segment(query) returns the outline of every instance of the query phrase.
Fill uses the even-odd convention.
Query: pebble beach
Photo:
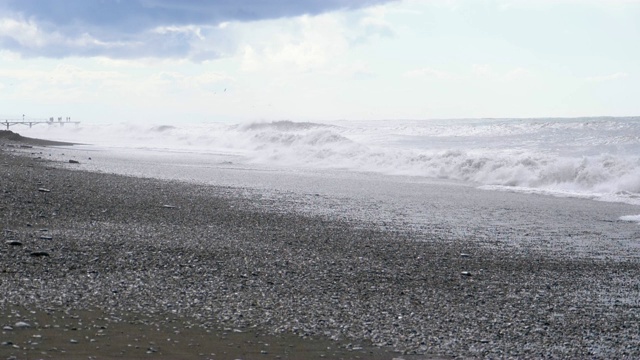
[[[74,170],[46,158],[43,144],[8,140],[0,138],[0,225],[3,237],[0,252],[0,358],[101,359],[107,358],[282,359],[582,358],[640,358],[640,262],[637,256],[576,256],[516,251],[508,247],[489,247],[468,237],[445,241],[432,233],[356,224],[339,216],[321,217],[262,205],[236,188]],[[625,239],[637,245],[640,226],[634,239]]]

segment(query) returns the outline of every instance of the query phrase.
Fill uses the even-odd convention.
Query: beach
[[[640,268],[637,224],[617,220],[635,209],[632,205],[498,192],[434,184],[412,184],[431,196],[433,218],[407,221],[416,210],[385,218],[385,201],[368,212],[348,197],[331,197],[326,184],[308,198],[290,190],[261,196],[261,189],[129,176],[76,170],[59,156],[49,160],[50,147],[10,148],[7,140],[0,153],[0,171],[3,242],[0,248],[1,334],[0,356],[20,358],[133,358],[292,359],[331,358],[360,359],[483,358],[640,358]],[[463,215],[444,221],[440,213]],[[500,212],[505,226],[495,225]],[[373,199],[385,199],[382,190]],[[448,201],[461,207],[453,210]]]

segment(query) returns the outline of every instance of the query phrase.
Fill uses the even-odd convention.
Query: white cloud
[[[118,58],[131,58],[146,57],[173,58],[188,57],[200,62],[203,58],[222,57],[229,55],[210,46],[202,51],[194,51],[193,40],[225,42],[215,36],[216,32],[227,29],[231,23],[248,23],[284,20],[292,18],[318,17],[322,19],[322,14],[344,13],[377,5],[394,0],[302,0],[294,1],[268,0],[239,2],[235,0],[199,1],[147,0],[107,1],[68,0],[61,7],[58,0],[19,0],[0,3],[3,18],[0,22],[0,46],[11,49],[26,56],[38,56],[60,58],[75,56],[92,57],[97,55]],[[378,33],[388,31],[388,24],[380,21],[370,21],[365,24],[370,31]]]
[[[629,74],[625,72],[617,72],[612,74],[600,76],[587,77],[585,81],[592,82],[605,82],[617,80],[626,78],[630,75]]]
[[[48,34],[41,31],[35,23],[24,20],[25,19],[2,18],[0,21],[0,36],[3,37],[10,38],[17,42],[24,47],[33,48],[42,46],[53,40],[56,40],[61,36],[56,33]]]
[[[387,15],[392,11],[392,7],[388,6],[376,6],[363,10],[364,17],[359,22],[359,26],[363,32],[364,39],[358,39],[361,40],[365,40],[368,38],[376,36],[386,37],[390,37],[396,34],[393,24],[386,19]]]
[[[477,77],[482,78],[482,81],[491,82],[508,82],[521,80],[529,77],[532,75],[531,71],[523,67],[519,67],[506,71],[494,71],[490,65],[484,64],[473,64],[471,74],[458,74],[430,67],[424,67],[408,71],[404,73],[404,77],[411,78],[427,78],[443,80],[477,81]]]
[[[531,71],[525,68],[521,67],[517,67],[517,68],[511,70],[507,72],[504,78],[507,81],[515,81],[523,79],[528,77],[532,75]]]
[[[350,46],[340,16],[322,15],[313,17],[308,16],[249,24],[238,28],[239,36],[246,42],[241,50],[242,68],[246,71],[252,71],[274,69],[302,72],[322,69],[332,58],[345,53]],[[259,35],[249,37],[247,32]]]
[[[436,69],[429,67],[420,68],[408,71],[404,74],[405,77],[412,78],[427,77],[434,78],[442,80],[450,80],[459,78],[459,76],[455,74],[448,72]]]
[[[472,70],[475,75],[479,76],[484,77],[492,75],[492,70],[490,66],[486,64],[473,64],[472,66]]]
[[[361,79],[366,78],[371,78],[375,76],[375,73],[367,63],[360,61],[348,64],[341,64],[329,69],[326,73],[330,75],[345,77],[350,78],[357,78]]]
[[[204,41],[205,37],[202,34],[202,27],[194,25],[188,25],[186,26],[160,26],[155,28],[151,30],[151,32],[163,35],[172,34],[180,34],[189,35]]]

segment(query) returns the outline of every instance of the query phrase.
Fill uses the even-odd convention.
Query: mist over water
[[[628,118],[520,119],[487,119],[408,121],[398,120],[376,121],[345,121],[318,123],[285,121],[236,124],[207,123],[169,126],[165,125],[118,124],[102,125],[82,124],[78,127],[38,126],[12,129],[26,136],[83,143],[103,149],[122,149],[172,153],[172,157],[209,154],[216,161],[225,155],[235,163],[247,166],[318,170],[330,169],[464,181],[483,188],[589,198],[600,200],[640,204],[640,117]]]

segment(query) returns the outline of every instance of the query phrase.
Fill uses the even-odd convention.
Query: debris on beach
[[[80,162],[76,160],[69,160],[69,163],[72,164],[80,164]]]
[[[37,190],[40,192],[48,193],[52,190],[46,188],[42,188],[42,187]]]

